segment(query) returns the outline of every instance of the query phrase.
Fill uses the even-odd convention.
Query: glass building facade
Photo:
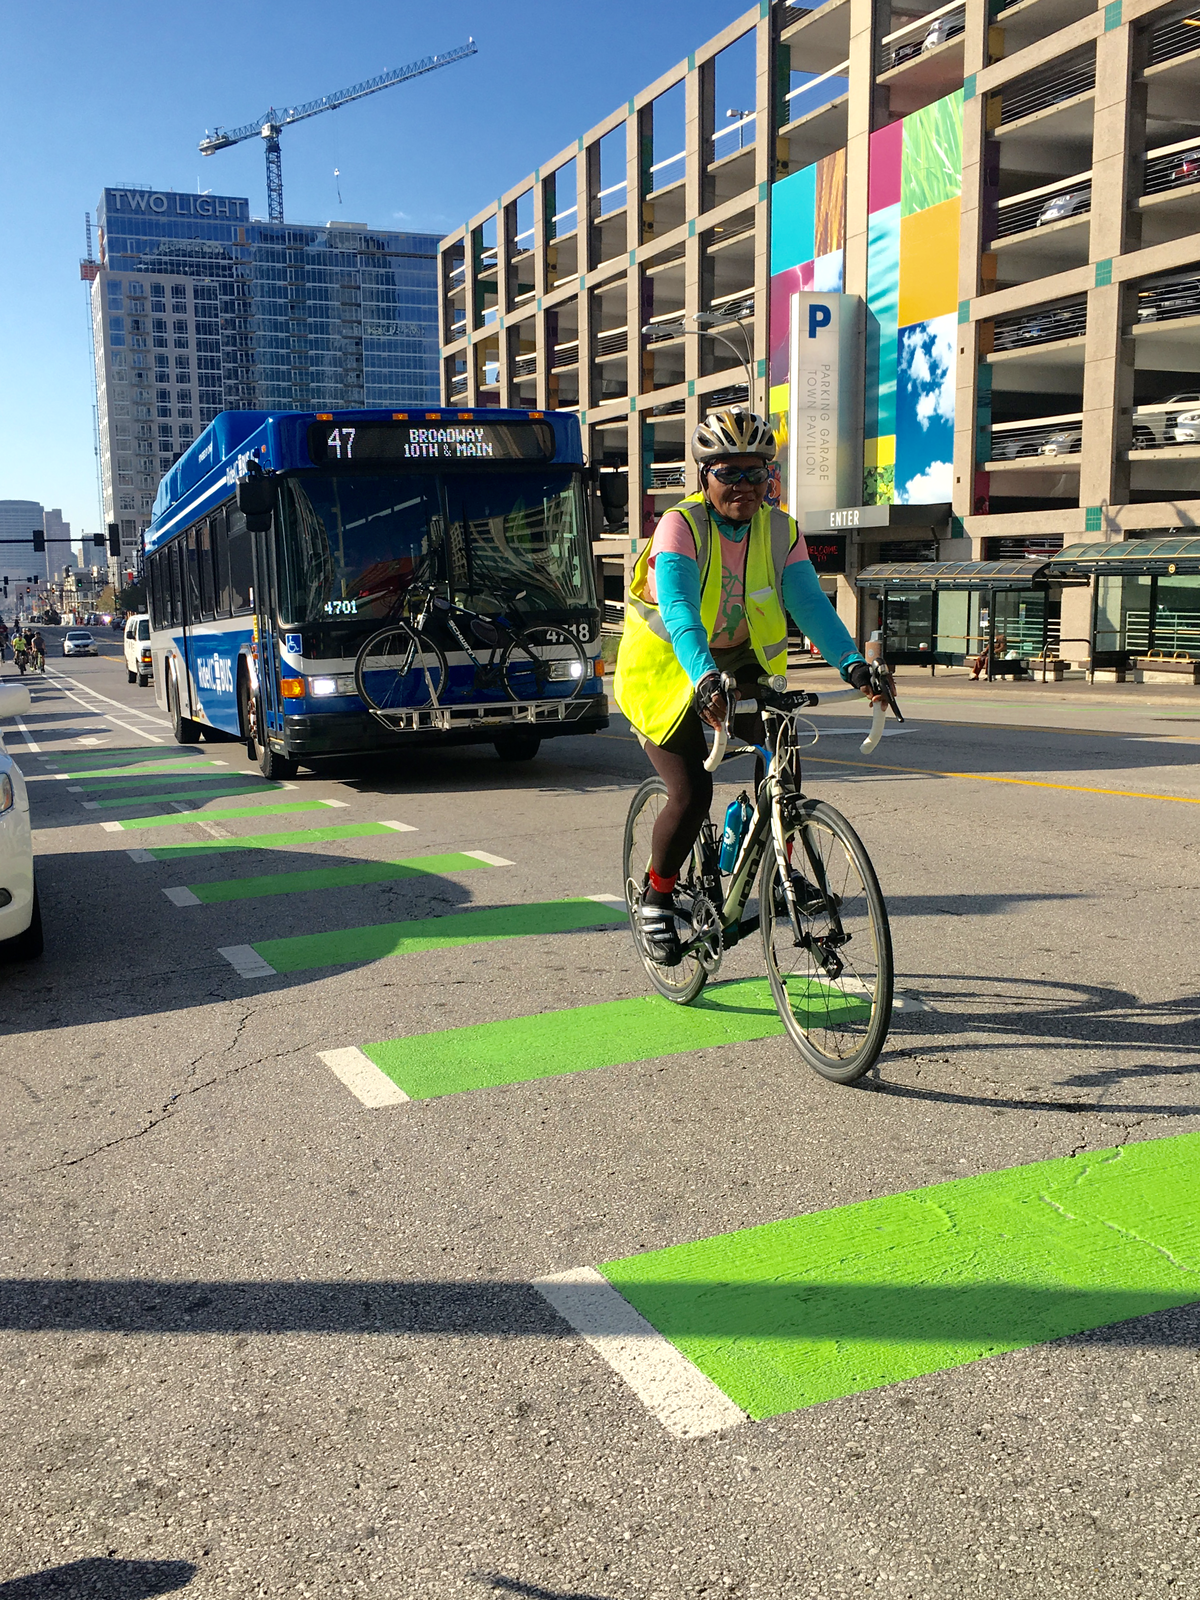
[[[247,198],[106,187],[98,207],[100,266],[91,287],[105,521],[121,526],[121,570],[136,570],[136,554],[161,475],[219,411],[241,409],[342,409],[437,404],[439,393],[437,235],[390,232],[348,222],[311,225],[266,223],[250,216]]]

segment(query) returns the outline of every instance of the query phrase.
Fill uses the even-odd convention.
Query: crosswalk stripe
[[[249,899],[358,886],[416,876],[480,870],[489,864],[476,859],[472,853],[451,853],[380,862],[360,861],[338,866],[278,873],[192,885],[179,891],[163,890],[173,900],[176,893],[187,897],[174,900],[179,905],[217,904]]]
[[[148,816],[99,824],[106,831],[139,830],[153,827],[182,825],[186,823],[197,824],[203,820],[216,821],[314,811],[335,803],[319,799],[276,802],[243,807],[188,811],[173,815]]]
[[[591,929],[625,916],[623,909],[601,906],[586,897],[520,905],[478,909],[441,916],[255,942],[252,949],[277,972],[286,973],[328,966],[355,964],[469,944],[519,937]]]
[[[390,837],[391,830],[418,831],[406,825],[381,822],[332,824],[322,828],[287,830],[244,836],[226,836],[210,841],[189,841],[185,843],[127,852],[132,857],[145,862],[174,860],[247,850],[262,850],[285,849],[297,844],[322,843],[371,837]]]
[[[558,1313],[593,1347],[669,1432],[681,1439],[705,1437],[745,1423],[747,1416],[720,1389],[672,1345],[592,1268],[580,1268],[534,1280],[534,1286]]]
[[[374,1109],[408,1102],[408,1098],[398,1086],[384,1074],[358,1049],[350,1047],[322,1052],[319,1057],[364,1106]]]
[[[362,1046],[365,1053],[415,1100],[610,1067],[725,1045],[746,1043],[782,1034],[784,1029],[765,979],[748,978],[709,986],[690,1006],[680,1007],[652,994],[412,1035]]]
[[[247,978],[255,978],[275,976],[276,970],[248,944],[221,948],[217,952],[232,965],[240,977]]]
[[[957,1179],[602,1263],[597,1270],[627,1302],[739,1408],[758,1420],[1200,1300],[1200,1232],[1195,1223],[1196,1178],[1200,1167],[1200,1133],[1186,1133]]]

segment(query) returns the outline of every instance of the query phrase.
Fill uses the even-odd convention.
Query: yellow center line
[[[1118,797],[1147,799],[1187,804],[1200,804],[1200,798],[1182,797],[1032,780],[1024,780],[1013,777],[962,772],[951,772],[887,765],[881,763],[848,761],[825,757],[813,756],[808,758],[808,764],[814,762],[833,765],[902,772],[1040,788]]]

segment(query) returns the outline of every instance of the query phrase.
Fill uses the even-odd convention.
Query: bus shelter
[[[988,677],[1024,672],[1040,664],[1043,677],[1047,675],[1047,661],[1058,654],[1061,638],[1061,594],[1064,587],[1086,586],[1089,577],[1058,565],[1058,555],[1049,560],[1044,557],[977,562],[878,563],[864,568],[855,579],[857,587],[880,602],[880,627],[887,659],[896,664],[960,665],[972,658],[984,656]]]
[[[1066,581],[1093,580],[1091,623],[1092,670],[1152,670],[1167,663],[1185,664],[1200,661],[1200,536],[1175,535],[1131,540],[1074,544],[1053,555],[1042,570],[1051,578],[1061,573]]]

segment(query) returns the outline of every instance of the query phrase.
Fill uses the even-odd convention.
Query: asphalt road
[[[926,684],[870,762],[857,753],[860,712],[830,707],[805,785],[851,817],[875,860],[891,910],[899,986],[907,996],[876,1075],[854,1090],[819,1081],[777,1035],[572,1071],[546,1022],[515,1080],[370,1108],[320,1057],[390,1039],[414,1060],[432,1035],[645,995],[627,930],[596,900],[595,925],[538,932],[569,898],[619,894],[622,819],[645,760],[617,719],[606,736],[547,743],[533,764],[503,766],[488,747],[345,765],[260,793],[240,746],[214,742],[178,753],[194,765],[139,783],[124,765],[174,758],[169,725],[108,650],[100,660],[51,660],[23,729],[5,737],[31,782],[47,945],[42,961],[0,971],[2,1150],[0,1595],[422,1597],[509,1594],[544,1600],[663,1600],[699,1596],[1036,1599],[1200,1595],[1196,1417],[1200,1308],[1190,1304],[889,1382],[694,1438],[675,1437],[626,1379],[531,1286],[539,1277],[804,1216],[943,1182],[1200,1131],[1196,969],[1198,721],[1164,700],[1117,705],[995,687],[974,700]],[[523,908],[502,940],[439,921],[487,908]],[[933,1340],[944,1312],[935,1277],[914,1267],[908,1283]],[[426,870],[360,882],[344,869],[420,856]],[[402,954],[373,954],[379,925],[421,921]],[[761,975],[758,942],[729,953],[722,979]],[[1118,1286],[1137,1229],[1105,1221]],[[919,1243],[896,1237],[897,1282]],[[239,975],[252,945],[267,975]],[[1031,1261],[1034,1288],[1057,1269]]]

